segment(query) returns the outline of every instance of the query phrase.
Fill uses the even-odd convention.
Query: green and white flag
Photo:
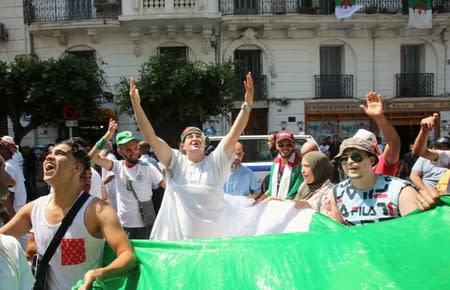
[[[430,0],[409,0],[408,5],[409,3],[409,18],[408,25],[415,28],[422,29],[432,28],[432,6]]]
[[[339,19],[346,18],[351,16],[362,7],[361,5],[357,4],[356,5],[356,0],[335,0],[335,14],[337,19]]]
[[[424,212],[414,212],[404,217],[387,221],[354,227],[345,227],[318,213],[314,213],[308,232],[242,237],[172,241],[131,240],[140,267],[126,274],[118,273],[101,281],[95,280],[92,289],[121,289],[125,290],[172,289],[220,290],[237,289],[253,290],[268,289],[322,289],[331,290],[354,289],[382,289],[399,290],[450,289],[449,269],[450,253],[448,248],[450,244],[450,196],[442,196],[442,204],[431,210]],[[115,257],[114,252],[107,247],[103,257],[103,265],[110,263]],[[229,227],[239,226],[230,222]],[[72,289],[78,289],[81,281]]]

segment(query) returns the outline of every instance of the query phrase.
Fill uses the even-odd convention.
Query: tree
[[[83,59],[69,54],[57,60],[52,59],[41,60],[31,57],[21,57],[12,62],[0,62],[0,94],[6,104],[6,113],[12,121],[15,140],[18,144],[27,133],[40,126],[53,124],[63,119],[64,115],[63,111],[65,106],[71,106],[76,109],[80,117],[92,115],[99,109],[99,97],[102,92],[102,88],[105,84],[104,73],[100,66],[94,59]],[[30,122],[24,128],[20,121],[24,114],[31,117]]]
[[[141,67],[139,76],[136,81],[141,97],[141,105],[161,137],[173,140],[186,125],[194,125],[199,127],[212,116],[220,115],[228,117],[228,113],[232,110],[234,96],[238,94],[243,95],[242,83],[238,79],[233,62],[229,61],[222,64],[215,64],[198,61],[191,61],[180,58],[176,59],[161,54],[153,56]],[[128,93],[129,87],[127,79],[123,78],[118,85],[119,110],[132,115],[131,105]]]

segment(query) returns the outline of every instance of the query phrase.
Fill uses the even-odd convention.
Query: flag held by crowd
[[[422,29],[432,28],[432,6],[430,0],[408,0],[409,8],[409,18],[408,25],[415,28]]]
[[[357,4],[356,5],[356,0],[335,0],[335,14],[337,19],[339,19],[346,18],[351,16],[362,7],[361,5]]]
[[[450,289],[448,266],[450,259],[450,251],[446,248],[450,243],[450,196],[442,196],[443,204],[432,210],[424,212],[416,211],[405,217],[379,223],[347,228],[318,213],[314,215],[309,232],[219,239],[203,239],[171,242],[159,241],[131,240],[141,266],[127,275],[114,277],[104,282],[94,281],[94,289],[269,289],[421,289]],[[106,249],[103,263],[108,264],[114,257],[111,249]]]

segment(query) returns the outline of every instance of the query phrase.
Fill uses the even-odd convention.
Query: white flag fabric
[[[409,16],[408,25],[415,28],[422,29],[427,29],[432,28],[432,13],[431,4],[429,0],[409,0]]]
[[[186,240],[204,238],[218,238],[261,235],[268,234],[299,232],[306,232],[310,230],[310,225],[315,211],[311,209],[295,209],[293,201],[281,201],[275,200],[253,206],[251,200],[241,196],[224,195],[223,192],[216,192],[217,187],[194,185],[188,185],[178,186],[168,181],[162,204],[151,233],[150,240]]]
[[[336,0],[335,3],[335,15],[337,19],[339,19],[346,18],[351,16],[357,11],[362,8],[362,6],[358,4],[357,5],[355,0]]]

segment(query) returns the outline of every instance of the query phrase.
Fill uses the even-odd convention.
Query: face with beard
[[[282,158],[289,158],[289,157],[295,150],[295,142],[292,141],[287,139],[283,139],[285,140],[277,140],[276,147],[277,145],[277,150],[278,150]]]
[[[129,142],[118,147],[118,153],[124,158],[125,162],[131,165],[134,165],[138,163],[140,155],[139,147],[137,142],[133,140]]]

